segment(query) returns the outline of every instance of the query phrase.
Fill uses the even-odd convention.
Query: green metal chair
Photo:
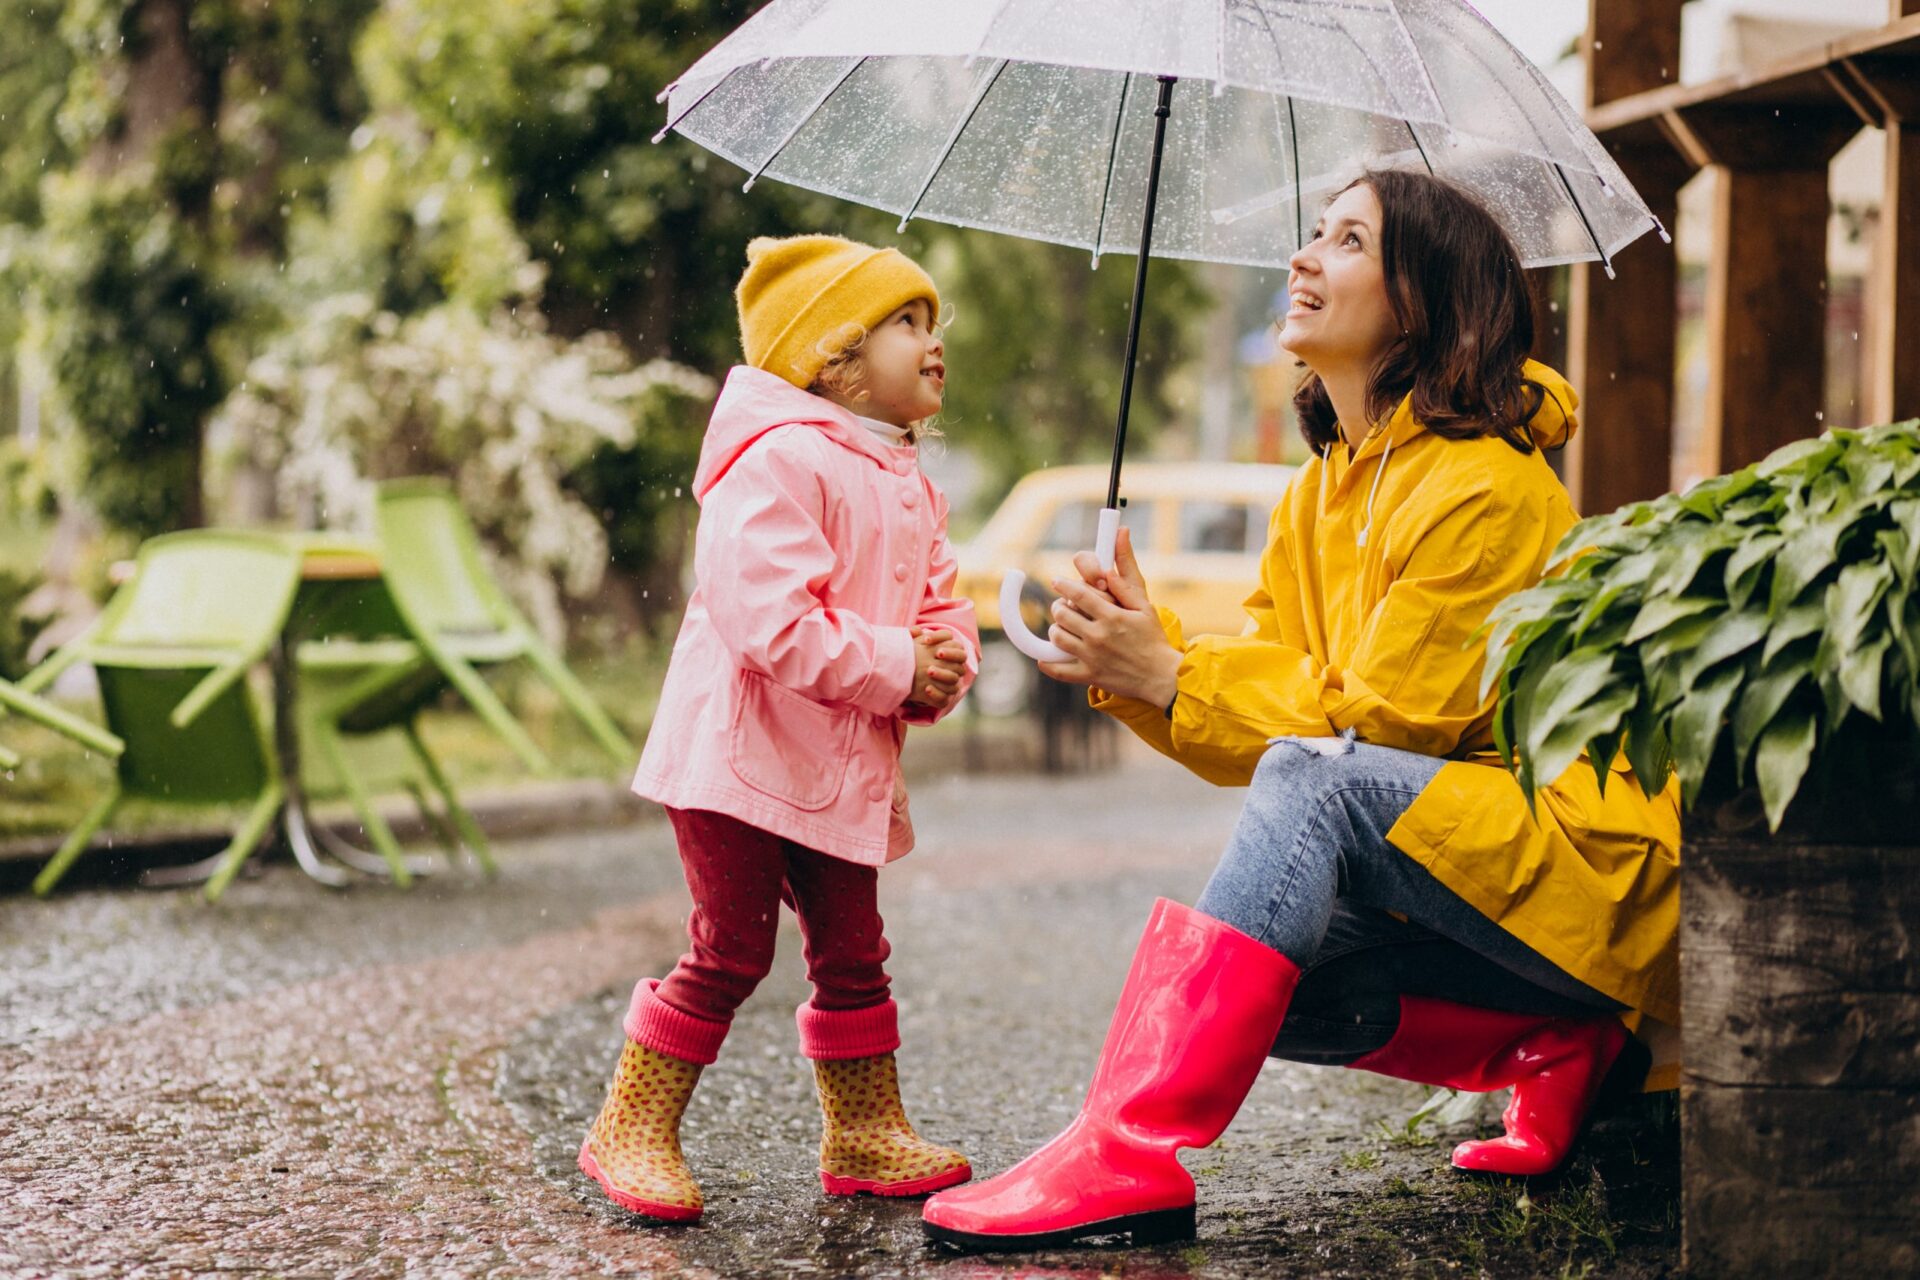
[[[633,761],[638,751],[514,607],[485,568],[474,529],[445,480],[417,477],[381,484],[375,507],[383,573],[413,640],[446,678],[529,767],[539,773],[552,773],[552,764],[480,675],[478,668],[525,659],[587,728],[596,743],[618,762]]]
[[[97,670],[107,725],[126,744],[117,761],[117,783],[101,798],[34,881],[36,895],[50,892],[123,800],[132,797],[172,804],[250,803],[246,817],[217,861],[204,893],[216,901],[269,829],[284,799],[278,765],[244,678],[270,651],[284,624],[302,571],[298,547],[268,535],[229,531],[194,531],[153,538],[140,547],[133,578],[117,592],[94,625],[21,681],[21,689],[36,693],[72,664],[85,661]]]
[[[385,588],[377,585],[356,590],[308,627],[323,636],[304,640],[295,649],[298,694],[296,708],[303,782],[309,790],[333,785],[343,791],[397,886],[408,886],[413,872],[390,827],[370,801],[374,789],[405,788],[452,859],[463,844],[485,874],[496,871],[489,843],[456,794],[419,732],[418,716],[448,686],[448,679],[416,642],[395,636],[404,627]],[[365,854],[339,845],[321,828],[316,832],[334,855],[357,866]],[[442,812],[436,813],[426,798],[429,788],[438,796]]]
[[[0,678],[0,716],[11,711],[62,734],[103,755],[117,758],[124,750],[125,744],[119,737],[76,715],[5,680]],[[17,768],[22,762],[20,754],[0,744],[0,768]]]

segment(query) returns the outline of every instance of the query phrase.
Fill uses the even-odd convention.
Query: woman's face
[[[1345,191],[1330,204],[1315,227],[1312,239],[1289,259],[1289,306],[1278,335],[1279,345],[1320,373],[1343,367],[1370,368],[1399,330],[1390,309],[1385,283],[1381,234],[1383,215],[1377,196],[1371,187],[1361,183]]]

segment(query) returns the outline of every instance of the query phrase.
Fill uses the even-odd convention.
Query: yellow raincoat
[[[1176,616],[1160,611],[1170,641],[1184,653],[1173,712],[1094,688],[1090,699],[1160,751],[1217,785],[1247,785],[1272,736],[1326,737],[1352,729],[1360,741],[1449,759],[1387,837],[1470,904],[1558,967],[1643,1016],[1627,1018],[1665,1060],[1679,1020],[1677,949],[1679,817],[1677,782],[1649,798],[1620,762],[1603,793],[1583,758],[1540,793],[1537,820],[1491,746],[1492,699],[1478,696],[1486,643],[1473,637],[1496,603],[1542,578],[1548,555],[1576,518],[1567,494],[1539,451],[1524,455],[1496,437],[1456,442],[1428,433],[1404,401],[1386,425],[1349,457],[1343,444],[1303,466],[1273,516],[1258,589],[1244,604],[1251,620],[1242,635],[1184,639]],[[1549,393],[1529,427],[1542,446],[1562,443],[1577,428],[1573,390],[1557,373],[1530,361],[1526,373]],[[1670,1083],[1672,1071],[1657,1069],[1649,1088]]]

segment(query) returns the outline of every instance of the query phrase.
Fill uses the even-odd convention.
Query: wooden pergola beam
[[[1881,49],[1846,58],[1840,70],[1884,119],[1885,183],[1875,267],[1866,285],[1871,340],[1866,391],[1870,421],[1892,421],[1920,415],[1920,52]],[[1920,15],[1920,0],[1891,0],[1892,16]]]
[[[1877,29],[1859,33],[1812,48],[1768,66],[1696,85],[1671,84],[1645,89],[1621,98],[1593,103],[1586,112],[1586,122],[1603,140],[1617,132],[1656,122],[1669,113],[1704,104],[1766,108],[1789,107],[1834,99],[1834,89],[1821,70],[1849,61],[1897,65],[1920,56],[1920,16],[1920,11]]]

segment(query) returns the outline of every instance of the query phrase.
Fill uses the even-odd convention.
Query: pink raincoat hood
[[[886,452],[850,411],[822,397],[800,389],[775,374],[747,366],[736,366],[729,372],[705,434],[693,484],[694,498],[701,501],[756,440],[779,426],[804,423],[814,425],[842,445],[873,458],[879,466],[891,465]]]

